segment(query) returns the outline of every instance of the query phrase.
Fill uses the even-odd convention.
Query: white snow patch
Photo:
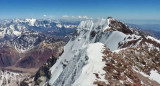
[[[151,70],[150,73],[151,73],[149,77],[149,78],[154,80],[158,82],[159,84],[160,82],[160,74],[156,71],[158,70]]]
[[[145,37],[148,39],[150,39],[157,42],[158,43],[160,43],[160,40],[154,38],[150,36]]]
[[[121,80],[120,79],[120,83],[124,84],[123,83],[125,82]]]
[[[133,81],[131,79],[127,77],[127,80],[132,83]]]
[[[107,39],[106,36],[102,36],[102,39],[101,37],[100,42],[104,43],[105,45],[106,43],[107,48],[108,48],[112,51],[117,50],[119,46],[118,45],[119,42],[123,41],[125,37],[126,37],[128,36],[123,33],[118,31],[115,31],[111,33],[108,37]]]
[[[118,49],[111,52],[119,53],[121,50],[125,50],[127,48],[120,48],[122,49]]]
[[[160,74],[156,71],[158,70],[152,70],[150,71],[150,75],[148,75],[141,71],[137,71],[137,70],[133,68],[135,71],[139,73],[145,77],[147,77],[151,80],[153,80],[159,83],[160,85]]]
[[[57,27],[62,28],[62,25],[60,24],[56,24]]]
[[[30,19],[26,19],[26,22],[30,22],[29,23],[30,26],[34,26],[34,25],[36,21],[37,20],[32,18]]]
[[[82,72],[80,76],[73,85],[74,86],[94,86],[94,84],[93,83],[97,80],[103,81],[107,83],[109,82],[105,80],[105,71],[103,69],[105,65],[105,62],[102,62],[102,58],[103,54],[102,53],[104,49],[104,44],[100,43],[91,43],[93,44],[89,44],[89,46],[87,50],[87,54],[89,58],[88,60],[88,64],[87,65],[83,67]],[[94,73],[99,74],[97,75],[101,78],[97,79]]]
[[[16,85],[21,84],[19,83],[27,77],[25,74],[12,72],[8,71],[4,71],[0,70],[0,86],[18,86]]]
[[[14,35],[18,36],[21,35],[21,32],[17,31],[13,31]]]

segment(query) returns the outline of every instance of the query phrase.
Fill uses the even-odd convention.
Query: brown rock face
[[[63,51],[63,47],[65,44],[64,42],[60,41],[61,42],[57,42],[50,44],[46,43],[42,43],[38,46],[32,49],[31,51],[27,52],[25,57],[19,60],[16,64],[17,67],[28,68],[38,68],[49,59],[49,57],[53,56],[52,55],[56,57],[57,58]]]
[[[109,26],[110,28],[105,31],[115,31],[116,30],[122,32],[126,34],[133,34],[133,30],[132,32],[131,29],[128,29],[130,28],[121,22],[114,19],[112,17],[108,17],[109,22]]]
[[[46,62],[52,55],[56,58],[58,58],[61,54],[63,51],[63,47],[65,44],[65,42],[61,41],[55,41],[51,43],[50,43],[43,41],[42,42],[30,50],[23,53],[18,52],[15,48],[7,46],[8,47],[1,47],[0,52],[0,67],[1,67],[7,70],[13,71],[26,72],[24,71],[23,70],[23,69],[25,70],[26,68],[29,69],[35,68],[37,70],[41,65],[42,67],[42,64],[46,63]],[[20,69],[21,69],[22,67],[22,71],[18,70]],[[32,69],[30,72],[33,72]],[[30,71],[26,71],[28,72]]]
[[[0,48],[0,67],[5,67],[10,66],[15,64],[16,62],[20,57],[19,58],[19,54],[14,48],[8,47],[4,47],[6,48]]]

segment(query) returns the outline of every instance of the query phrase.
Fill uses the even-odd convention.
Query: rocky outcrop
[[[34,78],[35,84],[35,85],[40,86],[45,83],[45,82],[51,78],[51,74],[49,70],[56,62],[57,58],[56,59],[53,55],[52,57],[50,57],[44,65],[42,65],[36,74]]]
[[[20,82],[20,86],[41,86],[47,81],[51,78],[51,74],[49,70],[52,66],[56,63],[57,59],[55,56],[51,56],[47,61],[47,62],[42,65],[36,73],[36,74],[28,78],[26,78],[22,81]],[[45,84],[48,85],[49,86],[49,84]]]
[[[2,69],[1,71],[0,69],[0,86],[19,86],[21,82],[22,80],[23,82],[23,79],[30,77],[30,75],[19,73],[12,72],[8,71],[6,71]]]
[[[123,23],[112,18],[113,17],[108,17],[108,23],[109,29],[106,29],[106,31],[113,31],[117,30],[126,34],[133,34],[133,31],[130,29],[128,29],[130,28]]]
[[[0,42],[0,67],[5,67],[14,66],[24,68],[39,68],[42,64],[46,62],[49,57],[53,55],[56,57],[58,57],[61,52],[63,51],[63,46],[66,44],[63,41],[54,39],[54,37],[47,36],[43,34],[34,32],[28,32],[18,37],[13,40],[9,41]]]
[[[151,85],[155,86],[159,86],[160,84],[152,79],[150,79],[147,77],[146,77],[147,75],[150,76],[152,70],[157,70],[159,74],[160,71],[159,62],[160,53],[158,53],[159,49],[155,46],[149,47],[151,46],[145,46],[147,42],[143,42],[136,46],[123,49],[119,51],[113,52],[106,48],[103,53],[104,53],[104,59],[103,59],[106,63],[106,67],[105,65],[104,69],[106,72],[106,80],[110,81],[109,82],[109,84],[105,84],[99,81],[97,81],[93,82],[99,86],[100,85],[104,86],[109,85],[138,85],[151,86]],[[146,74],[146,76],[143,75]],[[143,72],[144,74],[141,73]]]
[[[28,52],[24,54],[26,55],[26,56],[18,61],[17,61],[16,65],[17,67],[28,68],[38,68],[43,64],[53,55],[56,57],[54,58],[58,58],[58,57],[63,51],[63,47],[65,44],[64,42],[60,41],[59,42],[49,43],[41,42],[43,43],[41,43],[37,46]]]

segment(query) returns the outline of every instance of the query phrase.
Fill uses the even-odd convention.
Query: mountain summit
[[[146,35],[142,32],[141,32],[129,27],[123,23],[109,16],[108,19],[103,19],[96,21],[92,20],[82,21],[73,36],[64,48],[64,52],[63,53],[56,62],[50,69],[51,74],[51,78],[46,81],[45,85],[50,84],[48,85],[55,86],[103,86],[118,85],[122,86],[127,85],[125,86],[132,85],[152,85],[156,86],[160,85],[160,58],[160,52],[159,54],[160,46],[160,41],[150,36]]]
[[[108,25],[110,28],[106,30],[117,30],[126,34],[133,34],[132,30],[130,29],[128,28],[130,27],[128,27],[123,23],[112,18],[113,17],[108,17]]]

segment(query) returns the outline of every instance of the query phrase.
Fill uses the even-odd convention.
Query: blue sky
[[[73,17],[82,16],[86,16],[89,18],[104,18],[110,16],[112,16],[119,19],[132,19],[137,20],[135,19],[146,20],[160,20],[160,0],[0,0],[0,19],[13,18],[55,18],[68,17],[75,16]]]

